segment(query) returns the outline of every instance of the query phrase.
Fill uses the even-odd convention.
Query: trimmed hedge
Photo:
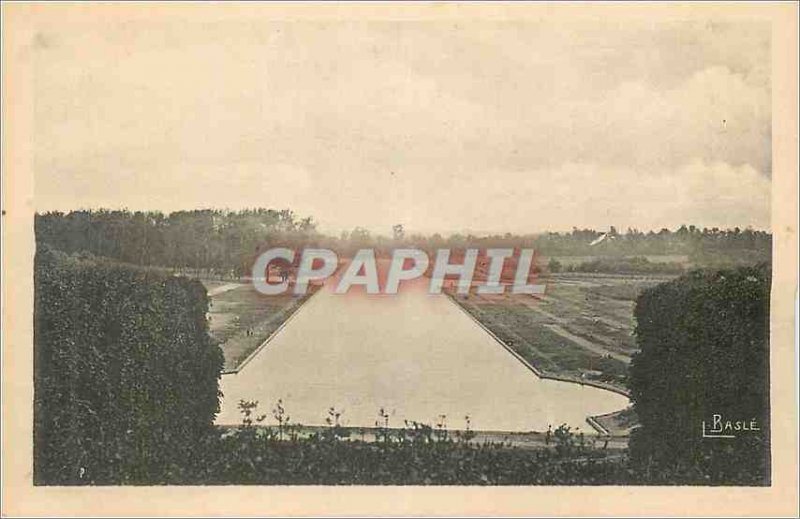
[[[637,340],[641,350],[633,359],[630,369],[629,383],[636,412],[642,425],[632,436],[630,447],[632,461],[653,479],[674,483],[737,484],[760,485],[769,483],[769,313],[771,272],[766,265],[726,270],[699,270],[667,283],[645,290],[638,299],[635,310]],[[756,422],[759,431],[725,431],[736,438],[703,438],[703,421],[707,432],[712,428],[715,413],[730,421]]]
[[[75,258],[45,248],[38,251],[35,262],[34,399],[34,482],[38,484],[137,483],[162,479],[173,467],[187,463],[200,437],[210,432],[219,405],[218,381],[223,363],[222,351],[208,339],[206,315],[208,302],[204,287],[197,281],[102,261]]]

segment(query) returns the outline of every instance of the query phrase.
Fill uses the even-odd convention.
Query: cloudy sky
[[[657,228],[681,225],[769,227],[771,162],[770,27],[754,23],[662,22],[615,23],[612,18],[557,25],[548,21],[283,21],[229,17],[199,21],[173,19],[127,21],[122,17],[102,23],[52,23],[35,34],[35,193],[37,210],[113,207],[170,211],[193,208],[287,207],[315,218],[323,229],[335,232],[358,225],[387,234],[395,222],[412,231],[532,232],[580,227]]]

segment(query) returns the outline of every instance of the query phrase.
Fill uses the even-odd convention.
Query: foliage
[[[635,410],[642,424],[634,433],[631,443],[631,455],[636,465],[654,478],[662,478],[666,482],[681,482],[762,484],[769,479],[769,301],[771,273],[767,266],[725,270],[699,270],[670,282],[645,290],[638,299],[635,310],[637,341],[642,351],[632,360],[629,382]],[[723,416],[725,420],[750,422],[754,418],[761,431],[737,431],[734,438],[702,438],[703,421],[711,429],[714,413]]]
[[[205,290],[199,282],[104,262],[69,257],[40,247],[35,259],[34,402],[34,477],[37,484],[97,483],[113,478],[122,483],[146,482],[167,476],[175,465],[184,464],[193,454],[192,445],[210,430],[219,405],[217,384],[222,364],[222,352],[210,342],[206,322],[207,300]]]
[[[66,213],[52,212],[35,215],[36,242],[69,253],[87,251],[98,256],[102,256],[133,264],[213,270],[217,273],[238,276],[248,273],[259,248],[270,242],[301,244],[315,235],[315,223],[309,218],[298,218],[292,211],[261,209],[234,211],[209,210],[180,211],[165,215],[159,212],[101,210],[95,211],[83,210]]]

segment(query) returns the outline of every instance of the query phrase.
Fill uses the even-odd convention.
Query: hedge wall
[[[636,412],[642,426],[634,432],[630,445],[633,462],[650,473],[651,478],[669,483],[739,484],[760,485],[769,483],[769,313],[771,272],[767,266],[727,270],[695,271],[675,280],[644,291],[637,300],[635,311],[637,340],[641,351],[631,362],[629,383]],[[722,421],[755,423],[759,431],[729,430],[724,433],[735,438],[703,438],[703,421],[710,435],[715,414],[722,416]]]
[[[35,262],[34,399],[34,480],[36,484],[101,484],[105,482],[130,483],[154,481],[190,460],[199,436],[209,433],[219,405],[218,381],[223,364],[222,351],[210,341],[206,323],[207,301],[206,291],[200,282],[96,260],[81,260],[47,249],[38,251]]]

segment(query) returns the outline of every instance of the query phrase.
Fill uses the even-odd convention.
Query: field
[[[288,293],[276,296],[264,296],[255,291],[251,285],[216,281],[202,281],[208,291],[210,299],[208,320],[211,335],[221,346],[225,359],[224,373],[236,372],[253,352],[279,328],[319,287],[311,284],[306,296],[296,296]]]
[[[637,350],[634,335],[633,310],[635,299],[642,290],[669,279],[668,277],[565,273],[548,275],[546,295],[540,298],[528,295],[479,295],[472,291],[468,296],[454,295],[453,299],[502,341],[546,376],[579,382],[627,393],[626,380],[628,366],[632,356]]]

